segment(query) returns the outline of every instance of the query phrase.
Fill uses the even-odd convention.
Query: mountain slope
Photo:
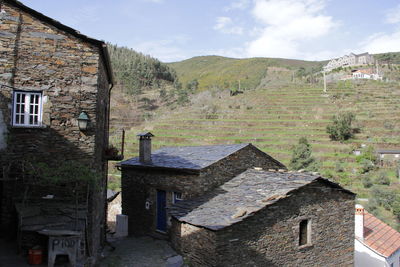
[[[278,69],[287,72],[286,79],[291,79],[293,75],[293,71],[296,71],[302,67],[308,72],[312,70],[320,70],[322,66],[325,62],[320,62],[273,58],[259,58],[239,59],[229,58],[218,56],[201,56],[178,62],[170,63],[168,65],[175,69],[181,82],[184,84],[192,80],[197,79],[199,83],[199,89],[203,90],[215,88],[226,89],[239,88],[239,79],[241,89],[253,89],[258,86],[267,73],[269,68]]]

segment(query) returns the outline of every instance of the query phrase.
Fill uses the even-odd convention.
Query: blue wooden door
[[[166,232],[167,224],[166,205],[166,192],[162,190],[157,190],[157,230],[164,232]]]

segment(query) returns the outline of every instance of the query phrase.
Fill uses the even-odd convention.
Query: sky
[[[373,53],[396,52],[400,51],[400,0],[116,0],[110,1],[100,0],[19,0],[24,4],[75,29],[88,36],[132,49],[157,58],[164,62],[181,61],[195,56],[216,55],[238,58],[257,57],[267,57],[312,60],[326,60],[352,52],[357,53],[369,52]]]

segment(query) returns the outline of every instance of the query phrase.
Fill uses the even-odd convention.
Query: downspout
[[[109,89],[108,102],[108,110],[107,119],[108,117],[107,124],[107,135],[109,139],[110,123],[110,115],[111,111],[110,113],[111,107],[111,92],[114,86],[114,84],[112,83],[110,83],[111,85]],[[108,141],[107,144],[108,146]]]
[[[101,50],[103,54],[103,58],[106,58],[105,62],[108,75],[110,88],[109,87],[108,94],[108,100],[107,121],[107,147],[109,144],[110,122],[111,104],[111,92],[114,86],[113,75],[111,67],[110,58],[108,53],[107,46],[103,43],[101,46]],[[108,203],[109,202],[105,201],[104,205],[104,222],[103,220],[104,228],[103,226],[104,234],[104,243],[101,245],[107,244],[107,225],[108,207]],[[107,199],[108,177],[108,160],[107,160],[105,168],[106,174],[105,185],[104,196],[103,196],[105,200]]]
[[[111,100],[111,92],[114,86],[114,85],[111,81],[110,85],[108,98],[107,123],[107,147],[109,143],[109,134],[110,120]],[[104,239],[106,245],[107,243],[107,227],[108,207],[108,203],[109,202],[105,201],[104,212],[105,210],[104,217]],[[106,162],[106,177],[105,182],[104,199],[107,200],[108,177],[108,159]]]

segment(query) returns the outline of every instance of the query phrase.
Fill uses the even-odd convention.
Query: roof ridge
[[[202,147],[210,147],[227,146],[246,146],[252,144],[250,143],[242,143],[240,144],[224,144],[208,145],[202,145],[186,146],[169,146],[160,148],[155,151],[155,152],[162,149],[168,148],[172,148],[176,149],[181,148],[185,148]]]

